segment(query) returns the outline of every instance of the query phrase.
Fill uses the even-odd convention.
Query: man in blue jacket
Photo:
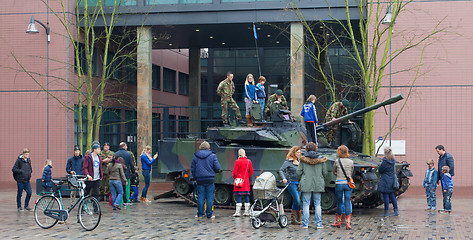
[[[69,174],[83,175],[82,169],[83,163],[83,156],[79,153],[81,153],[80,148],[77,144],[75,147],[74,145],[74,156],[70,158],[67,160],[66,171]]]
[[[197,184],[196,189],[199,197],[197,200],[197,207],[198,209],[196,217],[199,219],[204,215],[204,200],[207,204],[206,216],[211,219],[215,219],[212,208],[213,208],[213,195],[215,187],[214,181],[215,177],[215,173],[219,172],[221,168],[219,164],[218,160],[215,154],[210,150],[210,146],[208,142],[204,140],[201,144],[199,148],[200,150],[194,153],[191,165],[191,173]]]
[[[450,174],[453,178],[454,174],[454,160],[452,155],[446,152],[444,146],[442,145],[437,145],[435,149],[438,154],[439,154],[438,165],[438,174],[437,185],[439,184],[442,178],[443,174],[440,170],[441,170],[443,166],[448,166],[450,170],[449,171]],[[444,190],[442,185],[442,191]]]
[[[303,105],[302,110],[300,115],[303,117],[305,124],[307,132],[308,142],[313,142],[318,145],[316,131],[316,127],[318,122],[317,117],[315,105],[314,106],[316,99],[315,95],[310,95],[307,100],[305,104]]]

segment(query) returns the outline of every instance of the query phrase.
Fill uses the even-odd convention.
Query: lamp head
[[[26,33],[39,33],[38,29],[36,27],[35,21],[33,15],[30,20],[30,22],[27,29]]]

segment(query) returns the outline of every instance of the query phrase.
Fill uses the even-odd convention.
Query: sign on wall
[[[391,140],[391,146],[394,155],[406,155],[406,140]],[[383,150],[385,146],[389,146],[389,140],[384,141],[384,144],[382,140],[378,140],[375,144],[375,150],[376,152],[379,148],[381,146],[380,151],[379,149],[379,154],[382,155],[384,154],[384,150]],[[381,144],[381,143],[383,143],[382,147]]]

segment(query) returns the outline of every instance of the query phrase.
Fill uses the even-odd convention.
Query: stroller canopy
[[[275,190],[276,188],[276,179],[274,175],[270,172],[263,172],[256,180],[253,186],[253,189],[256,190]]]

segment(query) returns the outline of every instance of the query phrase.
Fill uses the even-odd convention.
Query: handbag
[[[348,185],[351,189],[354,189],[356,186],[352,177],[348,177],[341,162],[340,158],[339,157],[338,161],[341,168],[343,172],[346,179],[347,179]]]
[[[244,182],[244,179],[246,179],[246,176],[248,171],[249,159],[247,165],[245,172],[245,177],[243,178],[235,178],[234,182],[234,186],[238,187],[242,187]]]
[[[394,180],[393,187],[396,191],[397,190],[400,188],[398,178],[396,173],[396,169],[394,164],[393,168],[394,170]]]

